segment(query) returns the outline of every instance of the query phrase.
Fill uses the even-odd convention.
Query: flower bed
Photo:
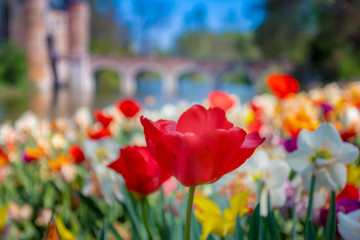
[[[357,239],[360,224],[358,220],[360,206],[359,197],[360,169],[358,165],[358,149],[360,142],[360,83],[355,82],[342,87],[333,84],[306,92],[299,92],[298,82],[289,75],[276,74],[269,77],[266,82],[274,95],[258,95],[245,104],[235,97],[215,90],[201,105],[182,103],[175,105],[166,105],[158,111],[149,111],[132,99],[124,99],[105,109],[96,110],[92,113],[87,109],[79,109],[72,118],[62,118],[51,121],[38,118],[28,111],[13,123],[5,123],[0,126],[0,239],[59,239],[94,239],[316,239],[335,239],[341,236],[345,239]]]

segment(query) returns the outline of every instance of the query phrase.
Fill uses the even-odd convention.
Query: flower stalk
[[[192,186],[194,187],[190,187],[189,190],[187,204],[186,215],[185,232],[185,240],[190,240],[191,232],[191,225],[192,211],[192,207],[194,198],[195,190],[196,186]]]
[[[146,198],[142,198],[140,202],[141,203],[142,213],[143,222],[145,226],[148,236],[148,239],[151,240],[153,239],[150,228],[148,219],[147,215],[146,206]]]

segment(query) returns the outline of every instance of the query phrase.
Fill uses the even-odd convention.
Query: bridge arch
[[[112,71],[116,73],[119,79],[125,78],[124,77],[125,69],[119,64],[114,61],[110,60],[104,60],[100,59],[102,60],[97,60],[97,61],[92,63],[91,71],[91,75],[93,79],[94,84],[97,80],[96,79],[96,74],[104,70],[108,70]],[[119,81],[118,89],[121,91],[124,91],[124,85],[123,81]]]

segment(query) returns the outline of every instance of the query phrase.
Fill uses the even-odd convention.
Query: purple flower
[[[297,150],[297,139],[293,137],[291,138],[290,138],[284,141],[283,144],[287,152],[292,152],[296,150]]]

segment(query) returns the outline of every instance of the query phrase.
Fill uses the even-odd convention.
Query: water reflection
[[[85,94],[80,91],[73,91],[69,89],[61,89],[57,92],[48,91],[46,92],[38,92],[30,94],[26,94],[13,98],[0,99],[0,123],[6,119],[13,120],[17,119],[23,112],[30,110],[40,117],[46,117],[53,118],[73,115],[78,108],[83,107],[88,107],[92,109],[101,108],[105,107],[111,104],[115,101],[124,97],[119,90],[115,91],[111,91],[99,90],[92,94]],[[150,102],[149,108],[158,108],[167,102],[174,103],[182,99],[192,102],[199,103],[207,96],[212,87],[208,81],[195,81],[184,78],[179,83],[179,92],[174,96],[167,96],[162,93],[162,88],[161,79],[154,79],[138,80],[137,83],[138,92],[134,97],[143,104]],[[242,102],[249,100],[254,95],[254,91],[252,85],[227,82],[220,83],[219,89],[226,91],[239,97]],[[148,96],[152,96],[151,101]]]

